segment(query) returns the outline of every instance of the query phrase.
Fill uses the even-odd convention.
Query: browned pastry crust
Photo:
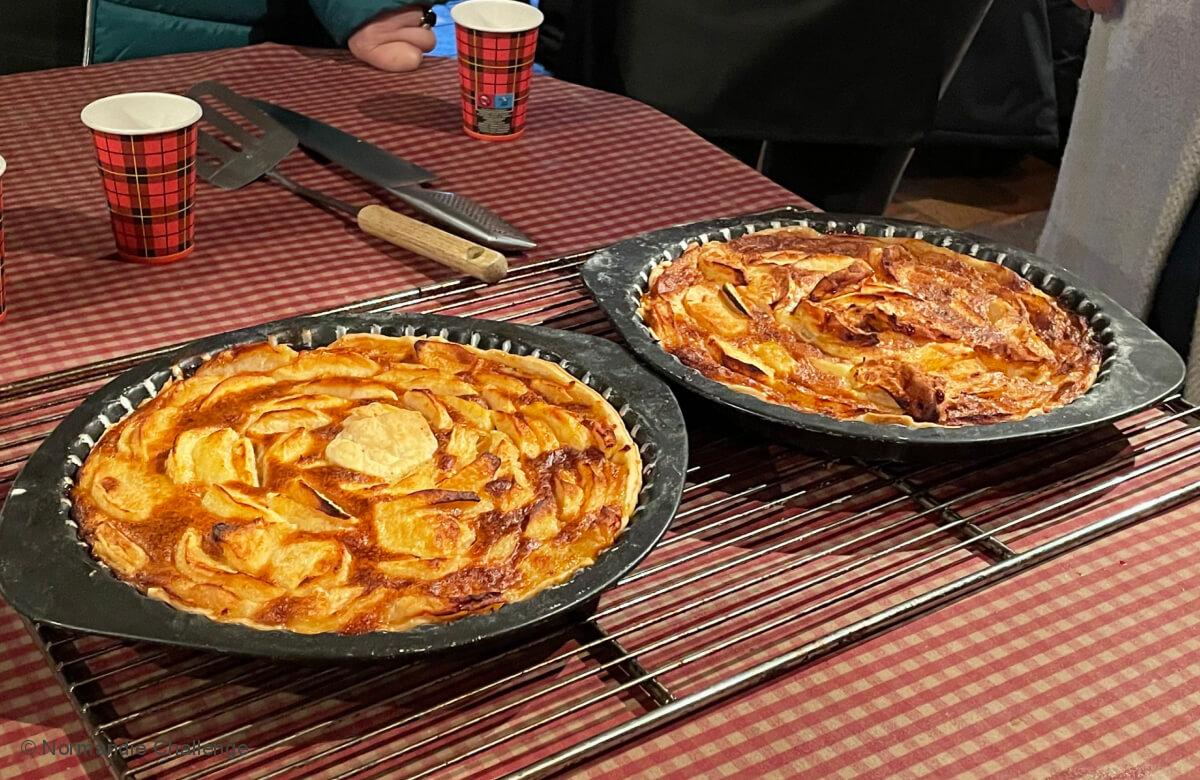
[[[425,338],[348,335],[328,347],[302,352],[269,343],[239,347],[214,357],[189,378],[172,384],[106,433],[84,464],[73,494],[75,516],[94,553],[122,578],[149,595],[223,622],[309,633],[396,630],[490,610],[566,580],[613,544],[632,515],[641,485],[641,457],[619,415],[599,394],[548,361]]]
[[[668,352],[709,378],[772,402],[840,419],[909,425],[978,425],[1025,418],[1069,403],[1091,387],[1100,366],[1100,350],[1085,321],[1008,269],[914,239],[819,233],[807,228],[782,228],[692,247],[676,260],[656,266],[640,305],[643,320]]]

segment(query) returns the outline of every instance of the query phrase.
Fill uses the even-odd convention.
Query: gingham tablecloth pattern
[[[5,198],[9,253],[6,269],[9,316],[0,329],[0,382],[450,278],[458,274],[366,236],[343,220],[267,182],[229,193],[201,183],[196,204],[196,251],[184,261],[164,268],[144,268],[117,260],[88,130],[79,122],[79,109],[95,98],[122,91],[183,91],[202,79],[215,78],[246,94],[278,102],[344,128],[437,172],[435,186],[478,199],[537,240],[540,247],[510,265],[586,250],[638,232],[675,223],[797,202],[796,198],[650,108],[610,95],[543,78],[533,84],[527,138],[503,144],[481,143],[462,134],[455,62],[432,60],[415,73],[399,75],[374,71],[339,52],[305,51],[268,46],[12,76],[0,79],[0,152],[8,161]],[[285,166],[301,182],[364,205],[379,192],[364,183],[316,165],[297,151]]]
[[[543,79],[535,80],[527,138],[509,145],[475,144],[459,134],[453,64],[432,63],[414,75],[396,76],[372,72],[339,55],[266,47],[0,78],[0,152],[8,157],[12,313],[0,330],[0,381],[446,278],[450,273],[362,237],[333,218],[264,183],[234,194],[203,188],[199,196],[198,249],[190,261],[165,269],[134,267],[104,257],[113,250],[85,131],[76,121],[78,108],[99,95],[129,89],[181,89],[202,78],[218,77],[249,93],[282,102],[362,134],[440,172],[439,183],[487,203],[542,242],[528,260],[577,251],[664,224],[763,208],[795,199],[662,116],[624,100]],[[1150,520],[805,670],[768,684],[583,767],[582,774],[599,777],[661,776],[886,777],[949,776],[1170,777],[1196,774],[1200,739],[1200,568],[1193,553],[1200,513],[1186,506]],[[107,776],[98,759],[24,754],[23,740],[85,742],[86,736],[44,660],[11,609],[0,610],[0,777],[74,778]],[[288,170],[345,197],[365,197],[364,187],[297,158]]]
[[[1200,765],[1200,569],[1193,554],[1200,519],[1192,506],[1149,520],[833,658],[717,708],[587,767],[590,775],[611,777],[628,776],[650,766],[670,777],[802,777],[880,778],[956,777],[1152,778],[1195,777]]]

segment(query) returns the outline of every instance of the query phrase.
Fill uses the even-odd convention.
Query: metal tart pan
[[[995,243],[982,237],[942,227],[889,218],[805,211],[792,207],[671,227],[637,236],[596,252],[581,268],[582,279],[632,351],[676,385],[749,417],[745,420],[771,437],[824,453],[876,460],[928,460],[946,457],[969,457],[995,454],[998,448],[1016,448],[1032,440],[1069,435],[1102,426],[1157,403],[1175,391],[1184,379],[1184,362],[1168,344],[1110,297],[1090,287],[1072,273],[1028,252]],[[1003,264],[1086,320],[1104,352],[1097,380],[1088,392],[1066,406],[1023,420],[973,426],[912,428],[901,425],[845,421],[768,402],[708,378],[664,350],[636,312],[653,265],[678,258],[692,244],[734,239],[763,229],[804,225],[820,232],[918,238],[985,261]]]
[[[0,512],[0,591],[16,610],[32,621],[79,631],[228,653],[306,660],[364,660],[428,654],[484,645],[491,640],[517,638],[575,619],[651,551],[672,521],[682,493],[687,456],[687,437],[681,411],[669,387],[610,340],[565,331],[484,320],[431,315],[397,313],[296,318],[204,338],[126,372],[95,392],[62,421],[28,460]],[[103,433],[157,393],[170,379],[187,376],[212,355],[234,345],[274,340],[300,349],[324,346],[347,332],[440,336],[454,342],[551,360],[602,394],[619,411],[641,453],[644,467],[642,488],[635,513],[614,545],[566,582],[490,612],[402,631],[346,635],[330,633],[310,635],[217,622],[152,599],[119,579],[91,553],[73,518],[70,492],[79,468]]]

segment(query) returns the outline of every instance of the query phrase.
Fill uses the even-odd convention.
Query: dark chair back
[[[884,188],[888,199],[912,148],[932,124],[937,105],[992,0],[584,0],[541,0],[548,26],[540,57],[554,75],[625,94],[660,109],[708,138],[862,147],[885,157],[889,172],[873,188]],[[865,178],[879,180],[878,172],[870,171]]]
[[[10,73],[81,64],[83,57],[86,4],[77,0],[39,0],[35,2],[16,0],[0,0],[0,74]]]

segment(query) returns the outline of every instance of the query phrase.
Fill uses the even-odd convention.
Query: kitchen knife
[[[262,100],[252,100],[255,104],[297,136],[302,146],[321,155],[360,177],[381,187],[424,214],[491,247],[510,250],[525,250],[537,246],[530,238],[477,202],[450,192],[424,188],[418,185],[436,178],[434,173],[328,124],[323,123],[304,115]]]
[[[361,231],[489,283],[497,282],[507,274],[507,259],[499,252],[377,204],[355,205],[308,187],[279,172],[275,167],[298,146],[297,136],[225,85],[213,80],[195,84],[187,93],[200,104],[206,128],[197,128],[198,153],[195,165],[197,175],[221,189],[238,189],[260,178],[269,179],[290,191],[324,207],[350,214]]]

